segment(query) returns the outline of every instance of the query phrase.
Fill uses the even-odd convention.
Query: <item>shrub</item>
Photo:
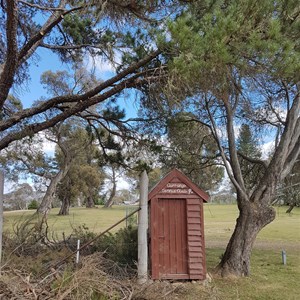
[[[137,227],[129,226],[126,228],[122,228],[115,233],[108,233],[97,239],[91,244],[91,246],[84,250],[83,253],[90,254],[96,252],[103,252],[105,257],[123,265],[128,265],[133,268],[136,268],[137,254],[138,250],[137,235]],[[84,225],[83,225],[74,230],[74,239],[80,239],[81,244],[88,242],[97,236],[92,232]]]
[[[117,232],[115,233],[112,245],[110,250],[112,250],[108,252],[108,257],[113,260],[122,264],[126,264],[131,267],[136,268],[137,256],[138,254],[137,227],[128,226],[127,228],[122,228]]]
[[[37,209],[38,207],[38,202],[35,200],[33,200],[29,203],[28,208],[28,209],[33,210]]]
[[[104,197],[99,197],[95,199],[95,205],[104,205],[105,204],[105,200]]]

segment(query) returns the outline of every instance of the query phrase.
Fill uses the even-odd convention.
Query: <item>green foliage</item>
[[[108,300],[112,297],[104,295],[101,293],[97,291],[93,291],[90,297],[90,300]]]
[[[73,233],[76,238],[80,240],[82,244],[84,244],[88,242],[96,237],[96,235],[95,233],[90,231],[88,226],[86,224],[82,224],[77,227],[73,228]]]
[[[66,33],[72,37],[74,43],[80,45],[78,44],[92,43],[94,38],[95,38],[95,33],[92,28],[92,20],[86,17],[84,18],[80,18],[80,16],[75,14],[71,14],[73,15],[67,15],[64,19],[63,23],[62,24],[64,29]]]
[[[12,95],[8,95],[8,98],[3,109],[0,114],[0,120],[6,119],[6,118],[10,116],[14,113],[16,113],[21,110],[23,109],[23,107],[22,103],[19,99]]]
[[[286,211],[290,213],[293,209],[295,207],[300,207],[300,157],[298,157],[298,159],[295,164],[291,172],[284,180],[281,184],[281,185],[278,189],[278,196],[277,203],[280,201],[286,205],[289,205],[289,209]]]
[[[103,240],[103,245],[107,244],[106,245],[107,249],[107,257],[121,264],[128,265],[136,269],[138,243],[137,245],[137,227],[128,226],[127,228],[122,228],[113,235],[107,236]]]
[[[258,146],[258,141],[253,135],[251,131],[250,126],[246,124],[242,124],[239,137],[237,143],[237,148],[240,154],[242,154],[243,156],[240,155],[239,158],[241,169],[246,187],[250,190],[252,188],[258,183],[260,178],[264,175],[264,168],[259,163],[255,163],[251,161],[247,160],[247,158],[251,159],[255,159],[259,160],[261,157],[261,152]]]
[[[70,94],[71,92],[70,85],[69,87],[68,81],[70,80],[70,76],[68,72],[66,71],[56,71],[55,73],[51,71],[46,71],[41,75],[41,79],[40,80],[42,84],[50,94],[57,96],[64,94]]]
[[[149,190],[151,190],[162,178],[163,177],[162,170],[161,168],[155,167],[157,168],[153,168],[148,174],[149,186]]]
[[[105,199],[102,195],[102,197],[98,196],[95,200],[95,205],[104,205],[105,203]]]
[[[160,159],[165,169],[170,169],[175,167],[181,170],[190,177],[193,182],[206,190],[213,188],[222,180],[224,172],[223,169],[217,166],[218,162],[217,156],[218,152],[218,147],[208,128],[200,123],[194,115],[190,113],[177,113],[174,117],[169,119],[167,124],[169,144],[160,155]]]
[[[38,204],[37,200],[33,200],[29,203],[28,208],[29,209],[31,210],[32,208],[34,210],[38,208]]]
[[[124,109],[120,109],[117,105],[116,107],[114,107],[107,109],[103,111],[103,116],[107,119],[111,119],[120,120],[125,118],[125,111]]]
[[[152,165],[150,161],[150,163],[142,160],[137,160],[135,165],[134,167],[134,171],[139,173],[143,173],[141,172],[146,171],[148,174],[152,169]]]
[[[249,157],[255,158],[259,158],[261,157],[261,153],[258,147],[258,142],[256,138],[254,137],[250,127],[248,124],[242,124],[240,131],[239,140],[238,138],[237,144],[239,151],[240,151],[245,155],[249,155]]]
[[[62,131],[64,135],[64,144],[68,151],[67,156],[65,151],[61,151],[57,150],[56,153],[57,160],[62,164],[71,157],[72,158],[68,172],[58,185],[57,192],[58,197],[62,202],[66,201],[70,204],[75,202],[78,197],[85,199],[89,198],[97,198],[100,189],[104,181],[104,174],[98,163],[97,157],[98,155],[98,150],[89,132],[76,124],[64,125]]]
[[[258,1],[251,0],[233,1],[212,1],[196,2],[190,6],[189,12],[184,14],[174,22],[169,22],[169,27],[172,37],[172,43],[179,53],[170,64],[174,73],[181,76],[181,80],[188,85],[195,84],[205,91],[214,90],[220,94],[230,88],[229,73],[230,68],[237,68],[239,73],[246,75],[253,72],[254,67],[259,72],[269,71],[276,78],[299,78],[300,61],[299,50],[299,31],[300,21],[296,14],[300,11],[296,0],[274,2],[270,0]]]
[[[95,241],[92,246],[91,252],[95,252],[97,251],[104,252],[105,257],[114,261],[122,265],[128,265],[133,268],[136,268],[137,256],[137,227],[129,226],[128,227],[119,229],[115,234],[107,233]],[[80,239],[82,244],[83,244],[95,238],[96,234],[90,231],[88,227],[84,224],[74,229],[74,234],[76,239]]]

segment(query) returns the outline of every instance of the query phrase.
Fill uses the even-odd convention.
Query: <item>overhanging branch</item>
[[[124,80],[124,81],[120,83],[124,83],[124,89],[126,86],[126,82],[129,82],[145,74],[145,72],[136,74],[130,78],[125,79],[127,75],[134,73],[141,67],[145,65],[161,53],[160,49],[155,51],[139,61],[133,64],[118,74],[85,93],[80,95],[76,95],[58,96],[41,103],[35,107],[27,109],[25,109],[11,117],[10,119],[1,121],[0,124],[0,131],[3,131],[19,123],[23,120],[39,114],[44,112],[52,108],[54,108],[58,105],[64,103],[76,103],[84,101],[84,103],[105,89],[112,86],[119,81]],[[104,99],[97,103],[104,101]]]
[[[138,78],[133,77],[123,81],[116,85],[114,87],[100,95],[89,98],[84,101],[79,101],[74,105],[55,116],[45,121],[38,123],[28,125],[23,127],[20,131],[16,131],[8,133],[0,142],[0,149],[7,147],[12,141],[21,139],[28,135],[32,135],[38,132],[46,129],[55,125],[59,122],[63,121],[72,116],[83,111],[91,106],[102,102],[121,91],[125,88],[129,88],[134,87],[140,84],[147,82],[147,78],[143,80]]]

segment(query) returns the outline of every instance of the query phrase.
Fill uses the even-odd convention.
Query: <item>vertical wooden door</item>
[[[186,199],[158,199],[158,208],[157,212],[158,222],[157,232],[159,271],[159,277],[167,279],[185,279],[189,278],[188,273],[187,243],[186,207]]]

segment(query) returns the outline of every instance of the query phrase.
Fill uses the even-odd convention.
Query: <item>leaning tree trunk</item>
[[[69,197],[64,197],[62,201],[62,206],[61,204],[60,210],[58,214],[59,215],[69,215],[70,201]]]
[[[114,198],[116,194],[116,186],[117,188],[115,173],[113,169],[113,180],[112,178],[113,185],[112,190],[110,196],[108,200],[105,204],[104,207],[109,208],[113,205],[114,201]]]
[[[51,179],[50,183],[40,205],[37,210],[38,213],[41,214],[48,214],[51,209],[51,206],[55,195],[56,189],[56,188],[58,184],[62,178],[62,172],[59,172],[55,177]]]
[[[286,213],[291,213],[291,212],[295,206],[293,203],[292,205],[290,205],[288,209],[287,208]]]
[[[222,257],[220,262],[216,269],[219,274],[224,277],[232,275],[237,276],[246,276],[250,275],[250,259],[253,246],[258,233],[265,226],[274,220],[275,216],[275,210],[271,207],[264,206],[264,207],[249,202],[240,206],[240,213],[236,223],[235,229],[231,237],[224,254]]]
[[[48,214],[51,209],[52,202],[53,202],[56,191],[57,186],[61,180],[65,177],[70,167],[70,163],[68,163],[52,178],[46,192],[38,209],[37,208],[37,213],[46,215],[47,214]]]

